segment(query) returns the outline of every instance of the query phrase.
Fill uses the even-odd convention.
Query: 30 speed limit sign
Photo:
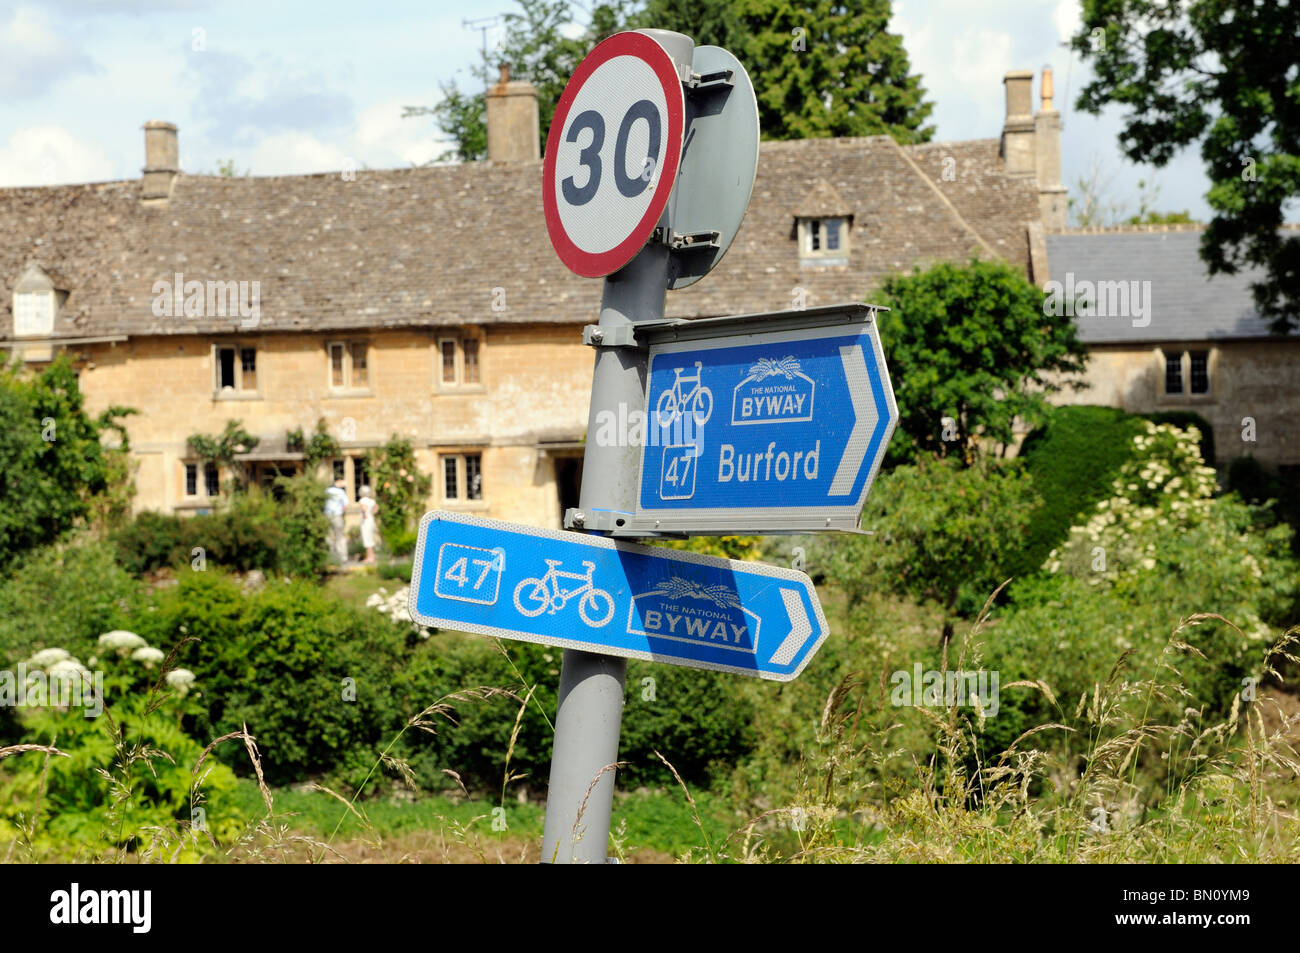
[[[637,254],[658,222],[672,190],[681,154],[685,114],[682,83],[670,55],[649,35],[627,31],[610,37],[592,50],[575,71],[559,100],[548,136],[543,173],[543,194],[548,233],[558,256],[569,269],[584,277],[604,277],[623,267]]]

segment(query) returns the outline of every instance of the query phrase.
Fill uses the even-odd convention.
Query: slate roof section
[[[337,174],[243,178],[179,175],[166,206],[144,206],[139,180],[59,187],[0,189],[0,340],[12,340],[12,286],[30,260],[45,268],[69,294],[56,322],[55,337],[172,335],[240,331],[240,316],[204,318],[156,317],[152,309],[157,281],[260,281],[260,331],[321,330],[485,324],[589,324],[597,316],[602,282],[575,277],[560,264],[548,241],[541,205],[541,162],[505,165],[486,163],[356,173],[352,182]],[[698,317],[789,309],[797,287],[805,289],[807,306],[864,300],[891,272],[993,252],[1027,268],[1025,225],[1038,216],[1034,183],[1002,173],[995,140],[903,148],[885,137],[762,142],[756,183],[745,222],[722,264],[701,282],[667,296],[669,317]],[[832,191],[853,217],[848,266],[806,266],[799,261],[794,221],[810,196]],[[941,180],[943,155],[957,156],[957,182]],[[494,288],[505,288],[505,311],[493,311]]]
[[[1255,269],[1211,276],[1198,254],[1203,228],[1168,230],[1133,230],[1123,229],[1051,233],[1046,236],[1051,280],[1066,286],[1067,276],[1072,274],[1075,287],[1081,281],[1139,282],[1150,282],[1150,323],[1142,328],[1144,316],[1076,316],[1080,341],[1086,344],[1175,341],[1199,341],[1270,337],[1268,322],[1257,315],[1249,286],[1259,273]]]

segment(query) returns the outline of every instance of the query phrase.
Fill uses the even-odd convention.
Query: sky
[[[485,35],[469,21],[517,9],[514,0],[374,0],[364,3],[329,0],[44,0],[12,3],[0,0],[0,187],[62,184],[136,178],[143,164],[143,122],[159,118],[178,124],[182,170],[212,174],[220,160],[233,160],[237,171],[263,176],[358,168],[397,168],[431,161],[447,147],[429,117],[402,119],[402,106],[436,103],[440,82],[456,79],[469,86]],[[1069,187],[1095,167],[1109,178],[1108,198],[1136,212],[1140,179],[1158,188],[1156,209],[1189,211],[1200,220],[1210,216],[1204,198],[1208,185],[1195,146],[1161,170],[1129,164],[1118,148],[1119,111],[1094,117],[1073,110],[1073,100],[1089,75],[1082,62],[1061,45],[1078,21],[1078,0],[895,0],[892,29],[899,33],[934,106],[935,141],[997,137],[1004,118],[1003,74],[1010,69],[1054,68],[1057,107],[1062,113],[1063,181]],[[486,39],[490,46],[500,33],[489,28]]]

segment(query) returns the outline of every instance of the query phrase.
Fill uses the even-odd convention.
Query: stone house
[[[549,247],[542,208],[535,90],[504,79],[488,93],[489,159],[455,166],[292,176],[234,178],[181,173],[177,128],[166,122],[145,123],[145,165],[141,179],[56,187],[0,189],[0,345],[36,368],[60,351],[71,355],[92,414],[116,403],[139,409],[127,422],[137,469],[136,508],[188,513],[212,507],[225,475],[189,455],[187,436],[218,433],[233,418],[261,439],[239,462],[260,483],[303,466],[286,435],[323,419],[344,455],[326,465],[346,479],[352,499],[365,479],[363,454],[396,433],[410,440],[435,485],[427,504],[540,525],[557,525],[576,500],[594,354],[581,343],[581,326],[596,320],[602,283],[568,273]],[[1050,73],[1044,75],[1043,106],[1031,115],[1031,72],[1006,75],[1007,117],[999,138],[901,147],[888,137],[764,142],[748,215],[725,261],[702,282],[668,296],[669,317],[698,317],[787,309],[868,298],[885,276],[940,260],[998,257],[1013,262],[1036,282],[1046,273],[1046,231],[1064,225],[1065,195],[1060,183],[1059,116],[1052,107]]]
[[[1048,235],[1049,295],[1062,303],[1078,300],[1086,305],[1086,313],[1075,312],[1079,335],[1090,351],[1085,390],[1059,394],[1058,402],[1103,404],[1138,413],[1189,409],[1203,416],[1213,429],[1216,462],[1221,468],[1239,456],[1252,455],[1266,465],[1300,476],[1300,335],[1275,335],[1256,311],[1250,289],[1256,271],[1210,277],[1198,253],[1203,226],[1179,225],[1060,231]]]

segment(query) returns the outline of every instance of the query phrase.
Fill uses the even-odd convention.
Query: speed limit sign
[[[641,32],[617,33],[595,47],[579,65],[559,99],[549,131],[543,173],[543,197],[548,233],[559,258],[570,270],[584,277],[603,277],[620,269],[636,255],[658,223],[674,185],[681,154],[685,114],[682,81],[671,57],[657,41]]]

